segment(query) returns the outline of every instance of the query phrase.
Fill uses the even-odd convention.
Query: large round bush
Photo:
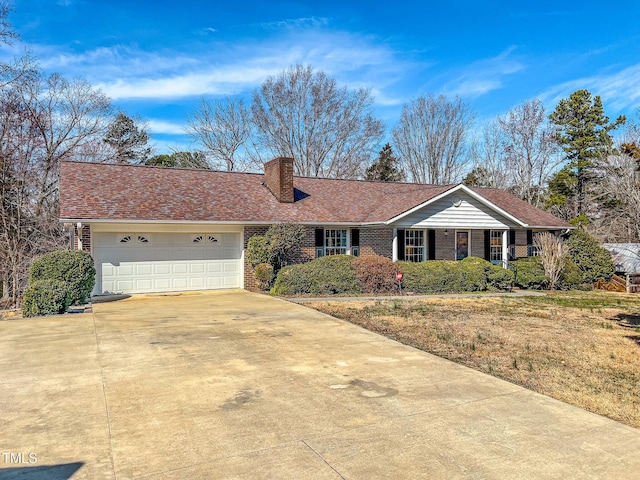
[[[67,308],[71,303],[72,294],[69,289],[69,284],[61,280],[49,279],[42,279],[29,284],[28,288],[25,291],[22,304],[22,312],[24,317],[29,317],[60,314],[65,312]]]
[[[59,280],[67,283],[70,294],[70,304],[75,305],[86,303],[95,284],[95,271],[93,259],[89,253],[77,250],[61,250],[48,253],[35,260],[30,269],[29,283],[33,283],[40,280]]]

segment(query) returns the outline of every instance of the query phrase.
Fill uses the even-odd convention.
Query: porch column
[[[502,233],[502,264],[503,268],[508,268],[508,230],[504,230]]]
[[[77,250],[83,250],[82,237],[82,231],[83,227],[81,222],[78,222],[76,226],[77,240]]]
[[[392,261],[397,263],[398,259],[398,253],[397,255],[398,250],[397,245],[398,247],[397,228],[393,228],[392,252]]]

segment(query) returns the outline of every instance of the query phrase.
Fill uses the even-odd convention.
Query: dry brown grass
[[[546,297],[497,298],[493,297],[374,301],[307,302],[307,305],[426,351],[496,376],[593,412],[601,414],[635,427],[640,427],[640,295],[630,295],[608,292],[573,292],[569,293],[553,293]]]

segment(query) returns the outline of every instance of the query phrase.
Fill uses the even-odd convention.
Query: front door
[[[469,231],[456,231],[456,260],[461,260],[469,256]]]

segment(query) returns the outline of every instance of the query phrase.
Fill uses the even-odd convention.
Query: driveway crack
[[[321,460],[333,471],[342,479],[345,480],[345,478],[330,464],[325,459],[304,440],[300,441],[308,448]]]
[[[102,387],[108,431],[109,441],[109,456],[113,472],[114,479],[117,479],[117,475],[113,455],[113,444],[111,426],[110,415],[107,397],[105,377],[100,355],[100,346],[97,332],[95,312],[92,312],[92,316],[95,340],[96,344],[98,364],[100,371]]]

